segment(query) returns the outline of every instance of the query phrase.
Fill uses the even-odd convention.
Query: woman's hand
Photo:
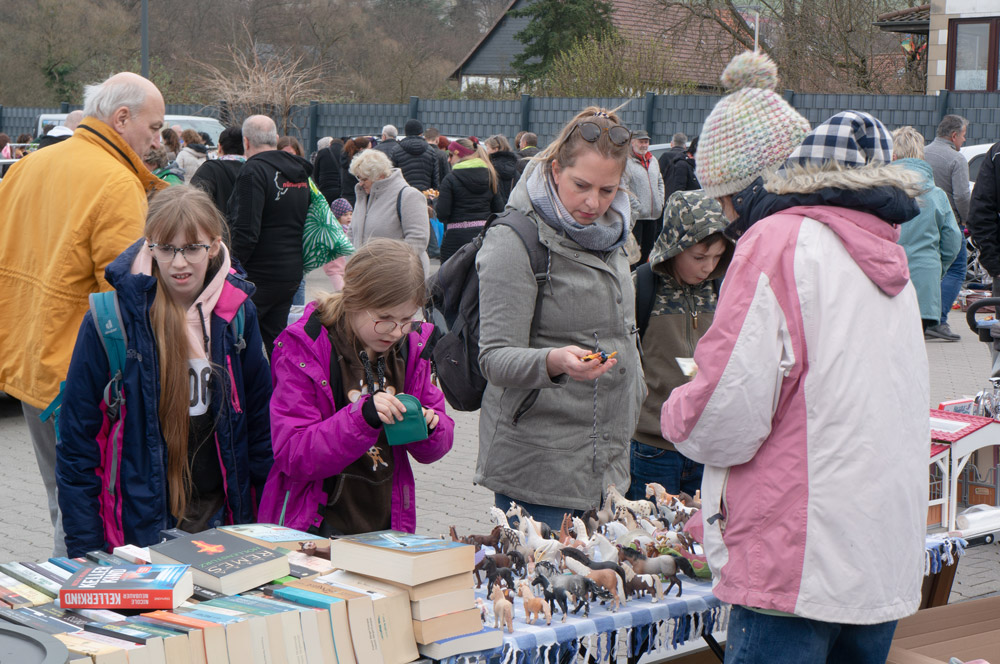
[[[423,408],[423,415],[429,431],[434,429],[437,425],[439,421],[439,416],[437,412],[431,409]]]
[[[546,357],[546,367],[548,375],[552,378],[564,374],[575,380],[582,381],[590,381],[595,379],[607,372],[617,363],[617,359],[611,358],[602,364],[598,358],[585,361],[580,359],[592,353],[592,351],[573,346],[566,346],[550,350]]]
[[[379,418],[384,424],[390,424],[403,420],[403,413],[406,412],[406,407],[394,396],[384,391],[377,393],[371,398]]]

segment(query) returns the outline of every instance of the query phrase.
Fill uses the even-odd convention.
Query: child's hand
[[[371,398],[379,418],[383,423],[388,424],[403,420],[403,413],[406,412],[406,407],[394,396],[385,391],[377,393]]]
[[[609,358],[604,364],[597,358],[585,361],[581,359],[593,353],[591,351],[574,346],[568,346],[550,350],[546,357],[546,368],[550,378],[563,374],[567,375],[575,380],[584,381],[594,380],[615,366],[617,359]]]
[[[431,409],[423,408],[423,413],[428,430],[433,430],[437,425],[439,421],[439,416],[437,412]]]

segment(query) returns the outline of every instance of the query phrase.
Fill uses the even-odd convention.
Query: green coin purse
[[[427,425],[422,410],[422,405],[416,397],[406,394],[396,394],[396,398],[405,406],[406,410],[403,414],[403,420],[383,425],[387,440],[390,446],[406,444],[426,440],[429,436]]]

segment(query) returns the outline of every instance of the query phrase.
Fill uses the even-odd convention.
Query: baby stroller
[[[966,321],[970,328],[978,337],[980,341],[989,344],[991,359],[991,371],[990,375],[991,389],[981,390],[975,397],[973,414],[1000,420],[1000,320],[995,319],[997,309],[1000,304],[1000,297],[988,297],[976,301],[970,304],[966,311]],[[978,312],[994,314],[988,318],[976,318]]]

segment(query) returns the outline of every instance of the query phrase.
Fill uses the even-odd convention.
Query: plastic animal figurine
[[[546,523],[535,520],[519,505],[515,502],[511,501],[509,508],[506,513],[507,519],[516,516],[519,524],[518,529],[523,533],[524,529],[520,528],[520,523],[525,519],[527,519],[541,539],[550,539],[552,535],[550,526]]]
[[[568,560],[571,559],[580,563],[590,570],[610,570],[619,576],[621,584],[620,588],[623,595],[626,578],[624,571],[620,565],[613,560],[603,561],[593,561],[581,550],[570,547],[571,548],[564,548],[562,552],[568,566]]]
[[[607,493],[612,502],[612,504],[616,509],[623,505],[627,507],[638,516],[652,516],[654,509],[653,505],[650,501],[644,500],[640,500],[630,501],[625,499],[617,490],[614,484],[608,484]]]
[[[506,583],[507,587],[513,590],[515,586],[512,572],[510,568],[504,567],[498,567],[495,561],[491,557],[487,556],[483,560],[483,566],[488,582],[487,595],[491,597],[495,586],[498,585],[498,581],[502,580]]]
[[[600,533],[595,532],[591,537],[584,549],[587,554],[593,559],[616,561],[618,560],[618,551],[615,545]]]
[[[327,560],[330,560],[330,546],[322,547],[317,547],[314,541],[309,541],[307,542],[299,542],[300,546],[300,552],[312,556]]]
[[[517,551],[512,551],[506,554],[501,553],[484,556],[474,568],[474,573],[477,583],[477,588],[481,587],[480,571],[486,571],[486,559],[491,559],[498,569],[507,568],[511,569],[519,578],[525,578],[527,571],[525,562],[523,556]]]
[[[494,624],[494,629],[497,629],[502,623],[506,632],[513,633],[513,603],[506,599],[501,588],[497,585],[489,595],[493,602]]]
[[[488,609],[484,599],[480,598],[476,598],[475,602],[476,606],[479,610],[481,621],[484,626],[488,624],[488,618],[490,613]]]
[[[561,574],[553,564],[546,562],[538,564],[536,568],[538,574],[545,577],[554,588],[563,588],[570,595],[576,598],[576,605],[572,612],[576,614],[583,607],[585,616],[589,616],[589,605],[591,597],[605,596],[593,580],[579,574]]]
[[[653,498],[658,505],[667,505],[675,495],[668,493],[662,485],[658,483],[653,482],[646,484],[646,491],[645,495],[646,499]]]
[[[607,597],[613,600],[613,606],[612,611],[616,612],[624,597],[625,589],[624,581],[611,569],[592,570],[573,558],[567,557],[565,561],[567,568],[572,571],[573,575],[562,575],[562,578],[587,578],[607,593]],[[597,592],[591,588],[591,595],[597,596]]]
[[[607,363],[606,362],[617,355],[617,350],[609,354],[604,351],[596,351],[580,358],[584,362],[595,359],[599,359],[601,364]]]
[[[524,544],[524,539],[520,532],[510,526],[507,518],[503,511],[493,505],[489,509],[492,523],[501,527],[501,534],[498,542],[497,551],[506,552]]]
[[[654,558],[649,558],[639,551],[625,547],[619,547],[619,562],[629,561],[637,574],[658,574],[666,577],[669,583],[665,593],[669,593],[670,589],[676,584],[678,588],[677,598],[682,595],[682,584],[677,571],[682,571],[690,578],[694,579],[698,578],[690,562],[684,558],[670,555],[664,555]]]
[[[557,605],[561,609],[563,614],[562,622],[565,622],[568,614],[568,594],[565,588],[554,588],[547,577],[539,573],[531,582],[531,585],[538,585],[542,590],[543,596],[550,606],[550,611],[554,610]]]
[[[635,594],[640,596],[644,594],[651,594],[651,603],[655,603],[664,598],[663,595],[662,583],[658,575],[648,574],[638,575],[627,561],[622,564],[627,579],[626,588],[626,594],[630,595]]]
[[[531,589],[531,585],[525,581],[518,582],[518,591],[523,601],[525,620],[528,624],[533,624],[536,619],[540,616],[544,616],[547,625],[551,625],[551,618],[552,614],[550,604],[544,598],[536,597]]]

